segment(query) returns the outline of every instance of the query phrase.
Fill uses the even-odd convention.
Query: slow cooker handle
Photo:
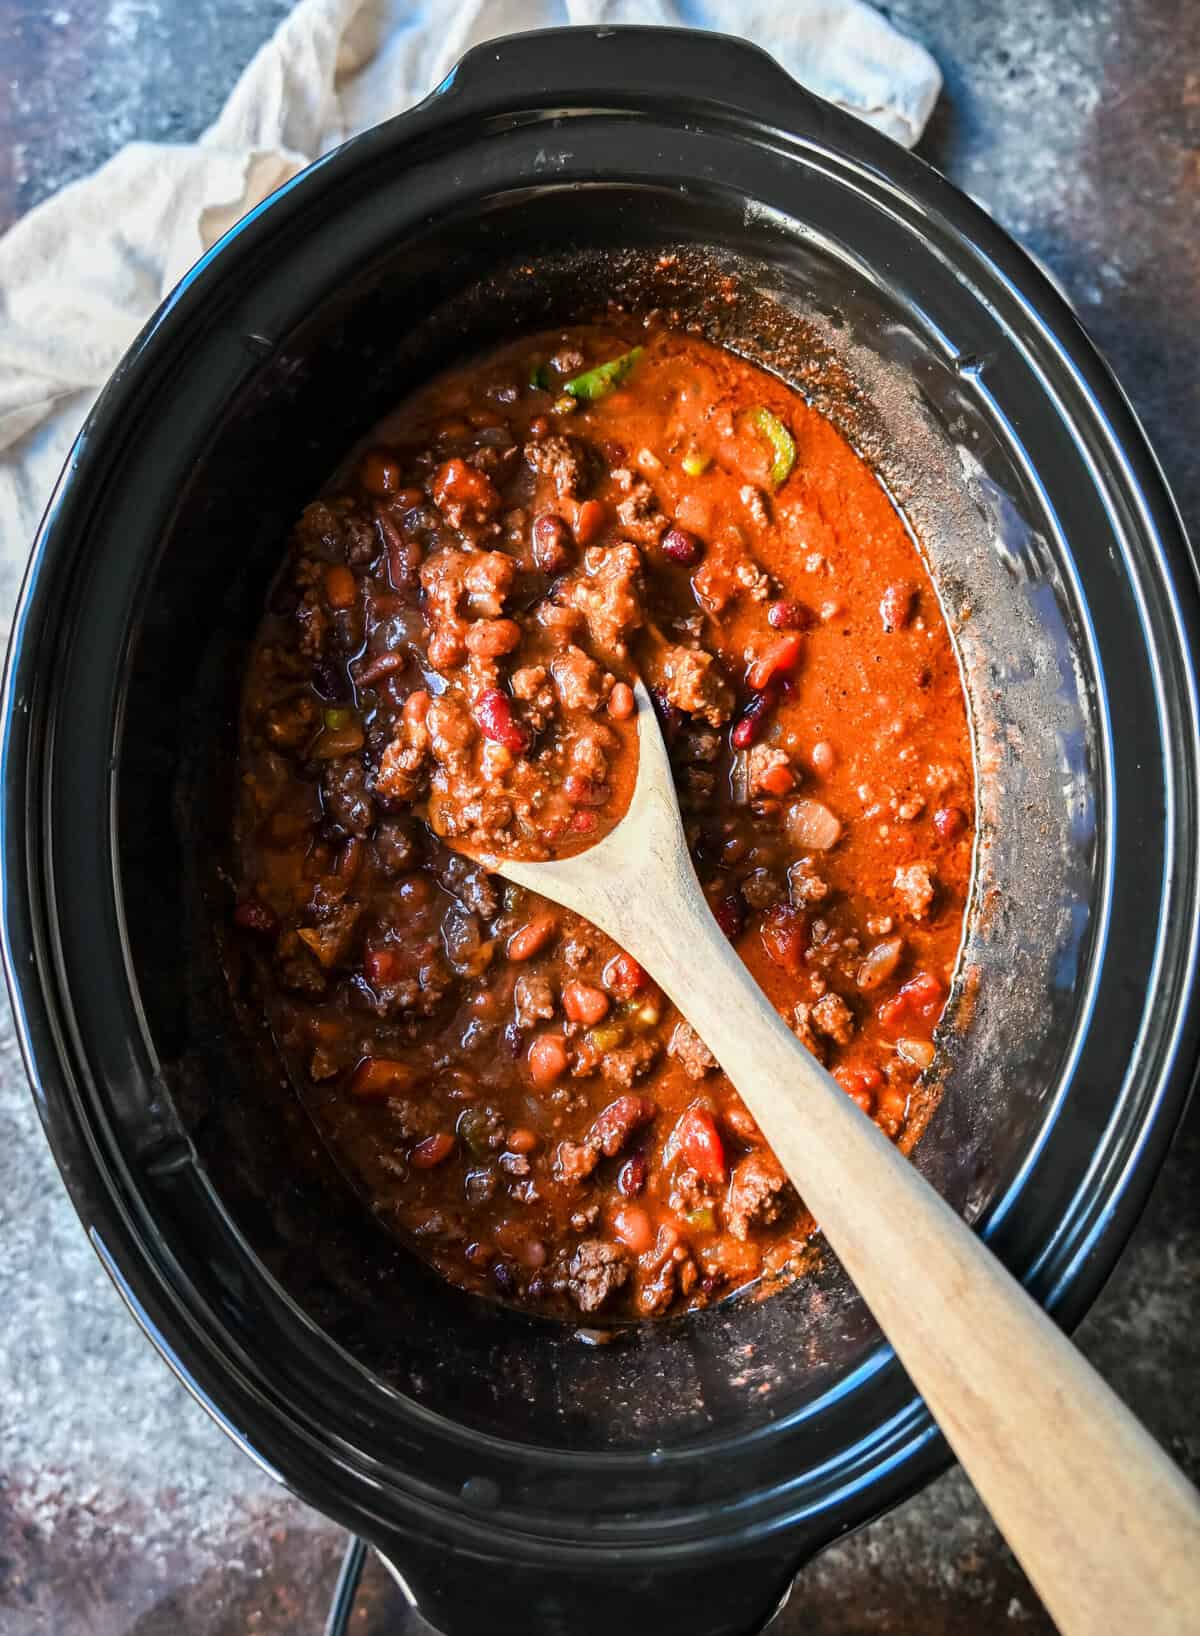
[[[478,114],[539,105],[551,111],[558,103],[556,87],[570,87],[573,116],[583,112],[589,99],[599,108],[630,108],[648,101],[702,111],[704,104],[736,109],[764,122],[776,122],[790,133],[844,149],[857,147],[854,138],[870,128],[798,84],[765,50],[741,38],[701,30],[645,27],[577,27],[508,35],[470,49],[433,94],[433,99],[452,101],[460,112]]]
[[[667,1631],[687,1631],[690,1636],[758,1636],[788,1597],[796,1568],[780,1555],[639,1566],[633,1554],[607,1568],[582,1570],[555,1562],[550,1554],[542,1565],[515,1561],[500,1554],[486,1556],[457,1547],[405,1540],[378,1552],[418,1612],[441,1636],[501,1636],[519,1632],[523,1636],[660,1636]]]

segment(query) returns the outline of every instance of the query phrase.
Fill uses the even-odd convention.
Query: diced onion
[[[897,1043],[897,1053],[920,1070],[926,1070],[934,1061],[935,1049],[930,1041],[912,1038],[901,1038]]]
[[[878,943],[868,951],[859,968],[856,979],[858,989],[868,992],[878,987],[895,972],[903,952],[903,938],[892,937]]]
[[[792,844],[802,851],[826,851],[835,846],[841,835],[841,824],[833,812],[821,802],[805,797],[790,802],[786,810],[786,827]]]

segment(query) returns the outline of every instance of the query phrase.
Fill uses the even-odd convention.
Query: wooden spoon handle
[[[968,1227],[821,1068],[782,1022],[716,926],[689,867],[665,892],[660,883],[623,881],[622,936],[717,1056],[877,1319],[1061,1631],[1070,1636],[1128,1631],[1143,1636],[1193,1636],[1200,1628],[1200,1496],[1091,1367]]]

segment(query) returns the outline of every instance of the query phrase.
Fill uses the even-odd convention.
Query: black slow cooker
[[[677,31],[595,29],[522,36],[475,49],[426,103],[315,164],[238,224],[167,299],[118,369],[80,435],[39,532],[15,627],[5,690],[3,827],[5,960],[32,1083],[58,1163],[97,1251],[139,1322],[185,1384],[253,1458],[386,1555],[432,1623],[446,1631],[746,1633],[761,1626],[812,1553],[927,1482],[949,1459],[927,1412],[836,1264],[766,1301],[738,1296],[700,1315],[589,1337],[488,1304],[441,1283],[376,1224],[321,1149],[220,946],[230,898],[222,872],[239,669],[290,519],[375,418],[434,368],[521,327],[598,315],[609,301],[670,314],[792,379],[866,454],[907,514],[933,569],[962,660],[976,746],[981,844],[942,1100],[915,1160],[1063,1324],[1074,1324],[1098,1291],[1139,1213],[1185,1099],[1196,1054],[1197,815],[1196,580],[1177,514],[1133,414],[1067,307],[1029,260],[984,214],[916,159],[801,90],[764,55],[734,40]]]

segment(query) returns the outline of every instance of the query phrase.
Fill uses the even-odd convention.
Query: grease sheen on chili
[[[972,860],[974,797],[965,703],[955,654],[922,557],[874,475],[829,423],[779,380],[694,336],[620,320],[526,338],[435,381],[398,409],[300,518],[250,661],[243,700],[236,925],[255,954],[273,1032],[325,1137],[385,1219],[450,1279],[473,1290],[568,1318],[648,1317],[710,1302],[758,1277],[794,1270],[815,1227],[710,1053],[630,957],[578,917],[489,874],[454,845],[541,857],[591,841],[621,813],[636,764],[631,679],[651,685],[672,759],[690,848],[715,916],[773,1003],[864,1112],[894,1139],[911,1144],[930,1096],[923,1083],[959,946]]]

